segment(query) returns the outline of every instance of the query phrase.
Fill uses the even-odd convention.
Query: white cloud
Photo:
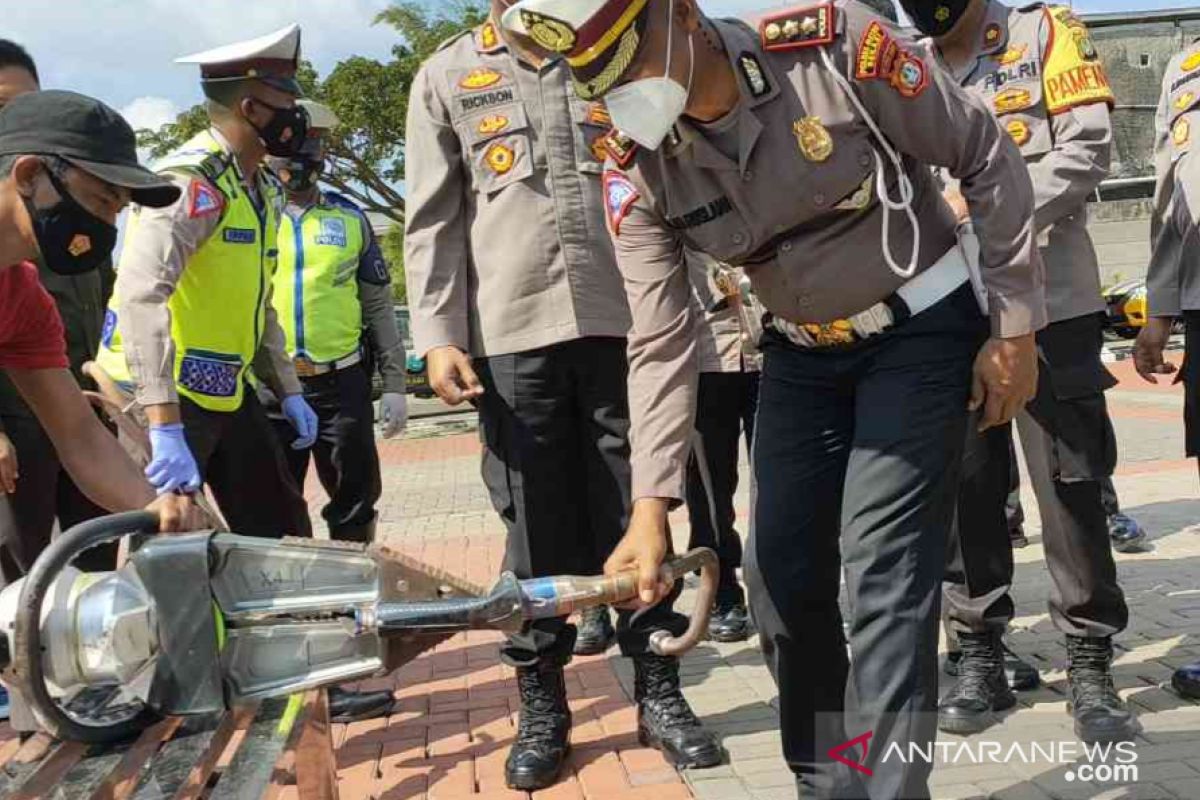
[[[145,96],[137,98],[119,110],[121,114],[135,130],[149,129],[156,130],[166,123],[174,121],[180,110],[174,102],[167,98],[152,96]]]

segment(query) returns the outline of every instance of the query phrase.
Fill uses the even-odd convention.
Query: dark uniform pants
[[[475,367],[485,389],[478,402],[480,433],[484,446],[482,473],[493,504],[508,530],[504,568],[522,579],[559,574],[597,574],[626,529],[630,510],[629,417],[626,381],[628,367],[624,339],[589,337],[530,351],[476,359]],[[570,657],[575,631],[564,619],[540,620],[510,637],[501,654],[509,665],[528,665],[544,659],[565,663]],[[687,618],[673,612],[668,599],[631,623],[629,611],[618,614],[618,639],[623,653],[629,655],[645,652],[650,632],[665,628],[677,635],[686,628]]]
[[[1041,514],[1043,543],[1052,583],[1049,605],[1054,624],[1065,633],[1082,636],[1111,636],[1124,628],[1129,618],[1124,596],[1117,582],[1102,494],[1103,481],[1111,476],[1116,460],[1116,441],[1103,393],[1116,382],[1101,363],[1101,320],[1097,314],[1054,323],[1037,335],[1040,366],[1038,393],[1017,421],[1033,487]],[[950,549],[944,588],[951,631],[1004,631],[1014,612],[1010,591],[1013,577],[1012,552],[1005,515],[1012,460],[1008,429],[993,429],[982,435],[968,432],[953,545]]]
[[[1184,384],[1185,396],[1184,414],[1185,428],[1185,448],[1187,457],[1200,457],[1200,311],[1186,310],[1183,314],[1186,327],[1185,340],[1185,356],[1178,380]]]
[[[751,607],[760,633],[764,656],[778,685],[784,755],[803,787],[818,797],[928,798],[928,764],[879,760],[893,742],[907,754],[910,742],[924,747],[935,738],[939,591],[958,475],[974,358],[987,335],[987,325],[968,286],[923,313],[868,341],[836,350],[796,348],[774,333],[767,333],[753,456],[755,499],[745,573]],[[868,732],[872,734],[866,766],[875,772],[870,779],[829,758],[829,749]],[[838,598],[840,572],[844,568],[848,598],[851,659],[847,655]]]
[[[689,548],[708,547],[716,550],[720,563],[720,578],[717,605],[744,602],[744,594],[735,572],[742,564],[742,542],[735,528],[736,514],[733,500],[738,487],[739,440],[744,430],[748,448],[752,446],[755,416],[758,400],[759,374],[755,372],[700,373],[695,425],[697,438],[688,466],[686,496],[690,528]]]
[[[4,416],[4,430],[16,449],[20,472],[14,495],[0,495],[0,588],[22,577],[49,543],[56,517],[63,532],[79,523],[109,513],[90,500],[81,492],[62,466],[52,442],[36,419],[23,416]],[[73,563],[83,571],[114,569],[115,546],[92,548]]]
[[[198,465],[202,477],[211,490],[220,510],[234,533],[269,538],[288,536],[312,537],[311,523],[303,495],[292,478],[280,443],[253,389],[246,387],[244,404],[235,412],[216,412],[205,410],[187,398],[180,397],[180,407],[188,445]]]
[[[315,462],[318,477],[330,500],[321,513],[329,528],[331,538],[338,541],[370,542],[376,515],[375,506],[382,492],[379,457],[374,434],[374,411],[371,398],[371,378],[362,364],[323,375],[302,379],[305,398],[318,416],[319,430],[317,441],[311,449],[294,450],[289,445],[298,437],[292,425],[269,405],[270,414],[296,486],[305,486],[310,460]]]

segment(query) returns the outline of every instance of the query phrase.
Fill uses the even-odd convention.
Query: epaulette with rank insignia
[[[609,156],[623,169],[631,163],[636,155],[638,148],[637,143],[631,138],[614,128],[603,137],[603,145]]]
[[[810,6],[791,9],[769,15],[763,18],[759,26],[759,32],[764,50],[777,51],[829,44],[836,38],[836,11],[832,2],[815,6]]]

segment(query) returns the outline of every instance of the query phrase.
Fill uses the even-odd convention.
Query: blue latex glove
[[[318,417],[301,394],[292,394],[283,399],[281,406],[283,413],[298,435],[291,445],[292,449],[298,450],[310,448],[315,442],[318,431]]]
[[[152,460],[145,470],[145,475],[160,495],[175,492],[191,494],[197,492],[202,484],[196,462],[187,444],[183,425],[178,423],[149,427],[149,434],[152,452]]]

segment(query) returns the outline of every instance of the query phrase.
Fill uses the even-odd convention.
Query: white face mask
[[[682,86],[670,77],[671,55],[673,48],[673,1],[668,3],[668,30],[666,74],[662,77],[641,79],[619,87],[608,94],[604,101],[615,128],[648,150],[656,150],[686,109],[691,90],[694,66],[694,49],[692,37],[688,36],[689,58],[689,70],[687,87]]]

